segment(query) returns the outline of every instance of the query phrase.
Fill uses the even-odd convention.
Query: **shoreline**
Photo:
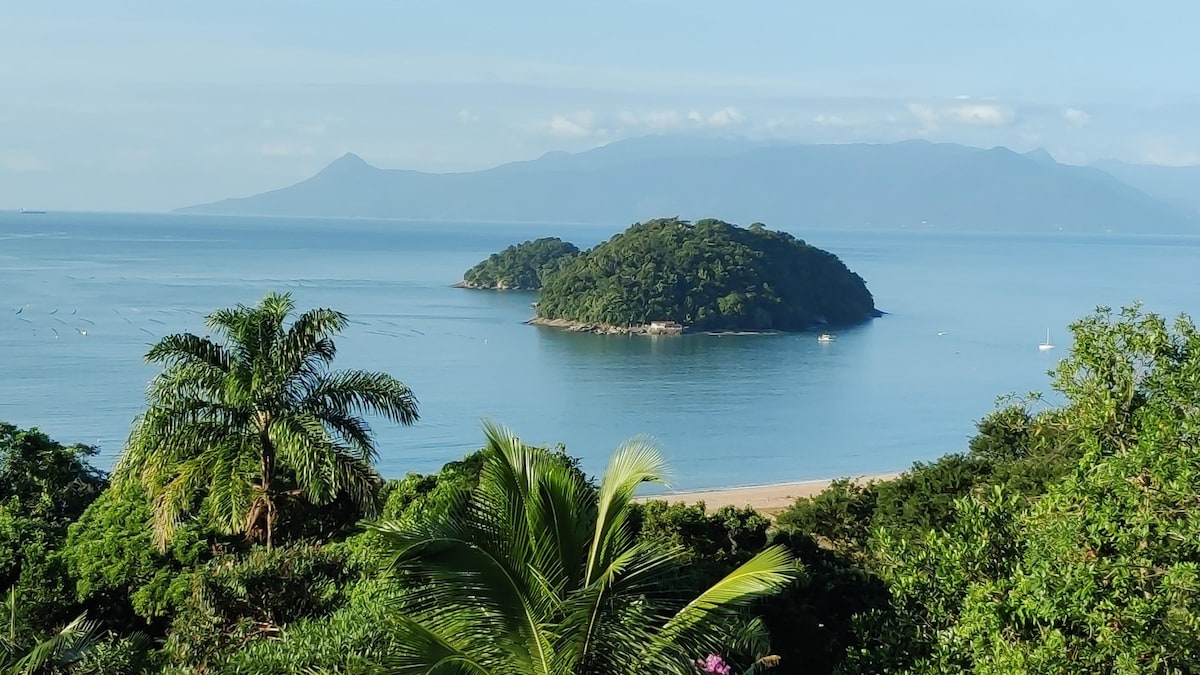
[[[590,333],[601,335],[649,335],[653,336],[666,335],[780,335],[786,332],[774,329],[759,330],[747,329],[711,330],[695,330],[683,327],[659,329],[651,324],[644,324],[632,326],[618,326],[594,322],[584,322],[565,319],[551,319],[540,317],[534,317],[524,322],[524,324],[573,332]]]
[[[813,497],[829,487],[834,481],[848,478],[858,484],[891,480],[900,476],[899,471],[875,474],[863,474],[847,477],[758,485],[639,495],[634,498],[635,502],[660,501],[690,504],[703,502],[707,511],[711,512],[724,506],[749,507],[768,515],[773,515],[795,503],[796,499]]]

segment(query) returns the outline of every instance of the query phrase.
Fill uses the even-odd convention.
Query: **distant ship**
[[[31,210],[22,208],[18,213],[25,214],[46,214],[47,212],[43,210]]]

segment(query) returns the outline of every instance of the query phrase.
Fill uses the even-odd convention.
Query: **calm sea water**
[[[593,474],[602,470],[610,450],[630,435],[654,436],[673,462],[673,488],[688,489],[799,480],[897,469],[964,448],[977,420],[991,410],[998,395],[1048,389],[1047,371],[1070,347],[1066,325],[1102,304],[1118,306],[1142,299],[1150,310],[1172,315],[1195,310],[1200,239],[1103,235],[989,235],[902,231],[881,233],[791,230],[799,236],[838,255],[865,279],[887,317],[841,333],[834,344],[819,344],[813,335],[748,336],[608,337],[564,333],[525,325],[533,295],[460,290],[449,287],[474,262],[513,242],[554,235],[587,247],[625,227],[277,219],[115,214],[0,214],[0,420],[41,428],[61,441],[100,444],[104,466],[116,458],[154,370],[141,361],[149,344],[166,333],[204,332],[203,315],[215,308],[254,302],[269,290],[293,292],[299,307],[328,306],[343,310],[355,322],[339,342],[339,366],[387,370],[413,387],[421,402],[421,422],[408,429],[375,420],[385,475],[431,471],[481,444],[480,419],[506,423],[530,443],[565,443]],[[1047,328],[1058,349],[1039,353]]]

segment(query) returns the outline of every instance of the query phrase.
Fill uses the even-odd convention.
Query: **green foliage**
[[[244,556],[226,555],[215,558],[191,574],[189,594],[174,620],[165,651],[175,661],[201,667],[222,652],[257,639],[277,637],[287,623],[328,614],[345,602],[343,594],[347,582],[357,576],[344,558],[328,549],[297,545],[271,549],[257,548]]]
[[[88,458],[96,454],[96,449],[81,445],[63,446],[35,429],[21,430],[10,424],[0,423],[0,587],[13,587],[21,574],[23,561],[35,552],[44,552],[58,547],[66,533],[66,529],[107,486],[107,477],[88,463]]]
[[[181,523],[198,514],[217,531],[272,543],[277,510],[299,502],[323,507],[342,499],[357,508],[357,514],[375,515],[375,493],[382,481],[374,469],[376,451],[370,428],[360,415],[378,413],[395,423],[412,424],[418,419],[416,398],[404,384],[385,373],[328,370],[336,354],[333,338],[347,326],[347,316],[329,309],[311,309],[284,326],[295,307],[290,295],[269,294],[256,306],[220,310],[208,316],[208,327],[225,341],[219,342],[189,334],[168,335],[151,348],[146,359],[165,368],[150,385],[147,410],[137,421],[116,473],[119,482],[140,484],[153,500],[153,523],[159,547],[164,547]]]
[[[880,528],[871,544],[874,565],[890,586],[892,611],[863,617],[858,627],[862,647],[848,655],[843,672],[984,673],[1029,672],[1191,673],[1200,669],[1200,507],[1196,487],[1200,482],[1200,410],[1200,336],[1187,318],[1179,318],[1172,331],[1163,319],[1133,306],[1114,316],[1107,308],[1073,325],[1075,347],[1056,369],[1055,383],[1068,405],[1032,420],[1010,412],[996,419],[1007,431],[989,427],[990,437],[973,444],[973,453],[992,459],[1008,481],[957,501],[952,520],[916,539]],[[1046,486],[1045,495],[1015,493],[1007,489],[1022,466],[1043,469],[1042,477],[1058,473],[1059,480],[1026,482],[1027,487]],[[1074,466],[1064,473],[1046,469],[1074,457]],[[1022,427],[1031,433],[1008,435],[1008,443],[991,443]]]
[[[211,547],[199,524],[190,524],[178,530],[165,551],[160,551],[148,526],[152,518],[152,506],[144,491],[137,484],[119,488],[110,488],[86,510],[77,522],[71,525],[61,556],[74,582],[73,598],[89,607],[93,615],[110,623],[148,627],[156,634],[165,629],[165,622],[186,599],[189,588],[188,571],[204,563],[211,555]]]
[[[402,649],[399,639],[398,618],[393,608],[398,598],[394,585],[381,581],[373,581],[357,585],[347,604],[326,617],[307,618],[283,627],[275,638],[250,641],[242,649],[229,650],[217,656],[215,661],[209,664],[213,673],[251,675],[270,673],[314,672],[344,675],[364,675],[384,672],[379,665],[387,660],[388,656]]]
[[[649,501],[634,508],[631,518],[639,541],[670,544],[680,550],[680,573],[670,579],[669,588],[676,592],[699,593],[751,558],[767,545],[767,530],[771,522],[751,508],[723,507],[712,514],[707,514],[703,504],[668,503],[664,501]]]
[[[63,446],[36,430],[21,430],[11,425],[0,423],[0,582],[22,598],[11,620],[23,633],[44,634],[56,629],[78,614],[69,586],[70,582],[59,552],[67,536],[68,525],[101,493],[107,483],[106,476],[87,462],[96,449],[81,445]]]
[[[776,526],[783,532],[800,533],[820,539],[832,547],[842,551],[852,552],[862,550],[868,540],[876,511],[877,496],[875,483],[864,484],[848,479],[840,479],[834,481],[824,490],[810,498],[801,498],[792,506],[779,513],[776,518]]]
[[[95,647],[102,637],[100,625],[87,619],[86,615],[79,615],[45,639],[31,641],[28,636],[17,637],[11,634],[0,638],[0,671],[6,675],[35,675],[43,673],[58,673],[84,659]],[[15,612],[11,607],[15,601],[11,592],[9,598],[10,612]]]
[[[539,290],[549,276],[571,262],[579,253],[579,249],[572,244],[556,238],[542,238],[509,247],[498,253],[493,254],[464,273],[464,280],[470,287],[507,290]]]
[[[615,453],[597,491],[578,470],[545,449],[529,447],[502,430],[489,426],[485,465],[477,488],[441,518],[423,523],[385,522],[374,527],[394,549],[396,573],[420,591],[407,593],[400,604],[399,643],[388,666],[396,672],[424,673],[439,662],[446,672],[540,673],[617,672],[692,673],[694,658],[719,650],[737,633],[731,610],[785,587],[795,573],[789,557],[782,548],[766,548],[694,599],[664,593],[664,581],[677,573],[681,549],[665,541],[635,540],[630,499],[639,484],[656,481],[664,468],[658,452],[642,443],[628,443]]]
[[[877,315],[872,297],[862,280],[833,255],[784,233],[758,228],[745,229],[716,220],[702,220],[693,224],[676,219],[662,219],[639,223],[581,255],[544,281],[537,307],[538,316],[621,326],[645,324],[657,320],[670,320],[699,329],[758,329],[803,330],[820,323],[857,324]]]

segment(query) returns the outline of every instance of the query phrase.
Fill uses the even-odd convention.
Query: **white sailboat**
[[[1038,345],[1038,349],[1041,351],[1046,351],[1054,349],[1054,345],[1051,343],[1049,329],[1047,329],[1046,338],[1044,342]]]

